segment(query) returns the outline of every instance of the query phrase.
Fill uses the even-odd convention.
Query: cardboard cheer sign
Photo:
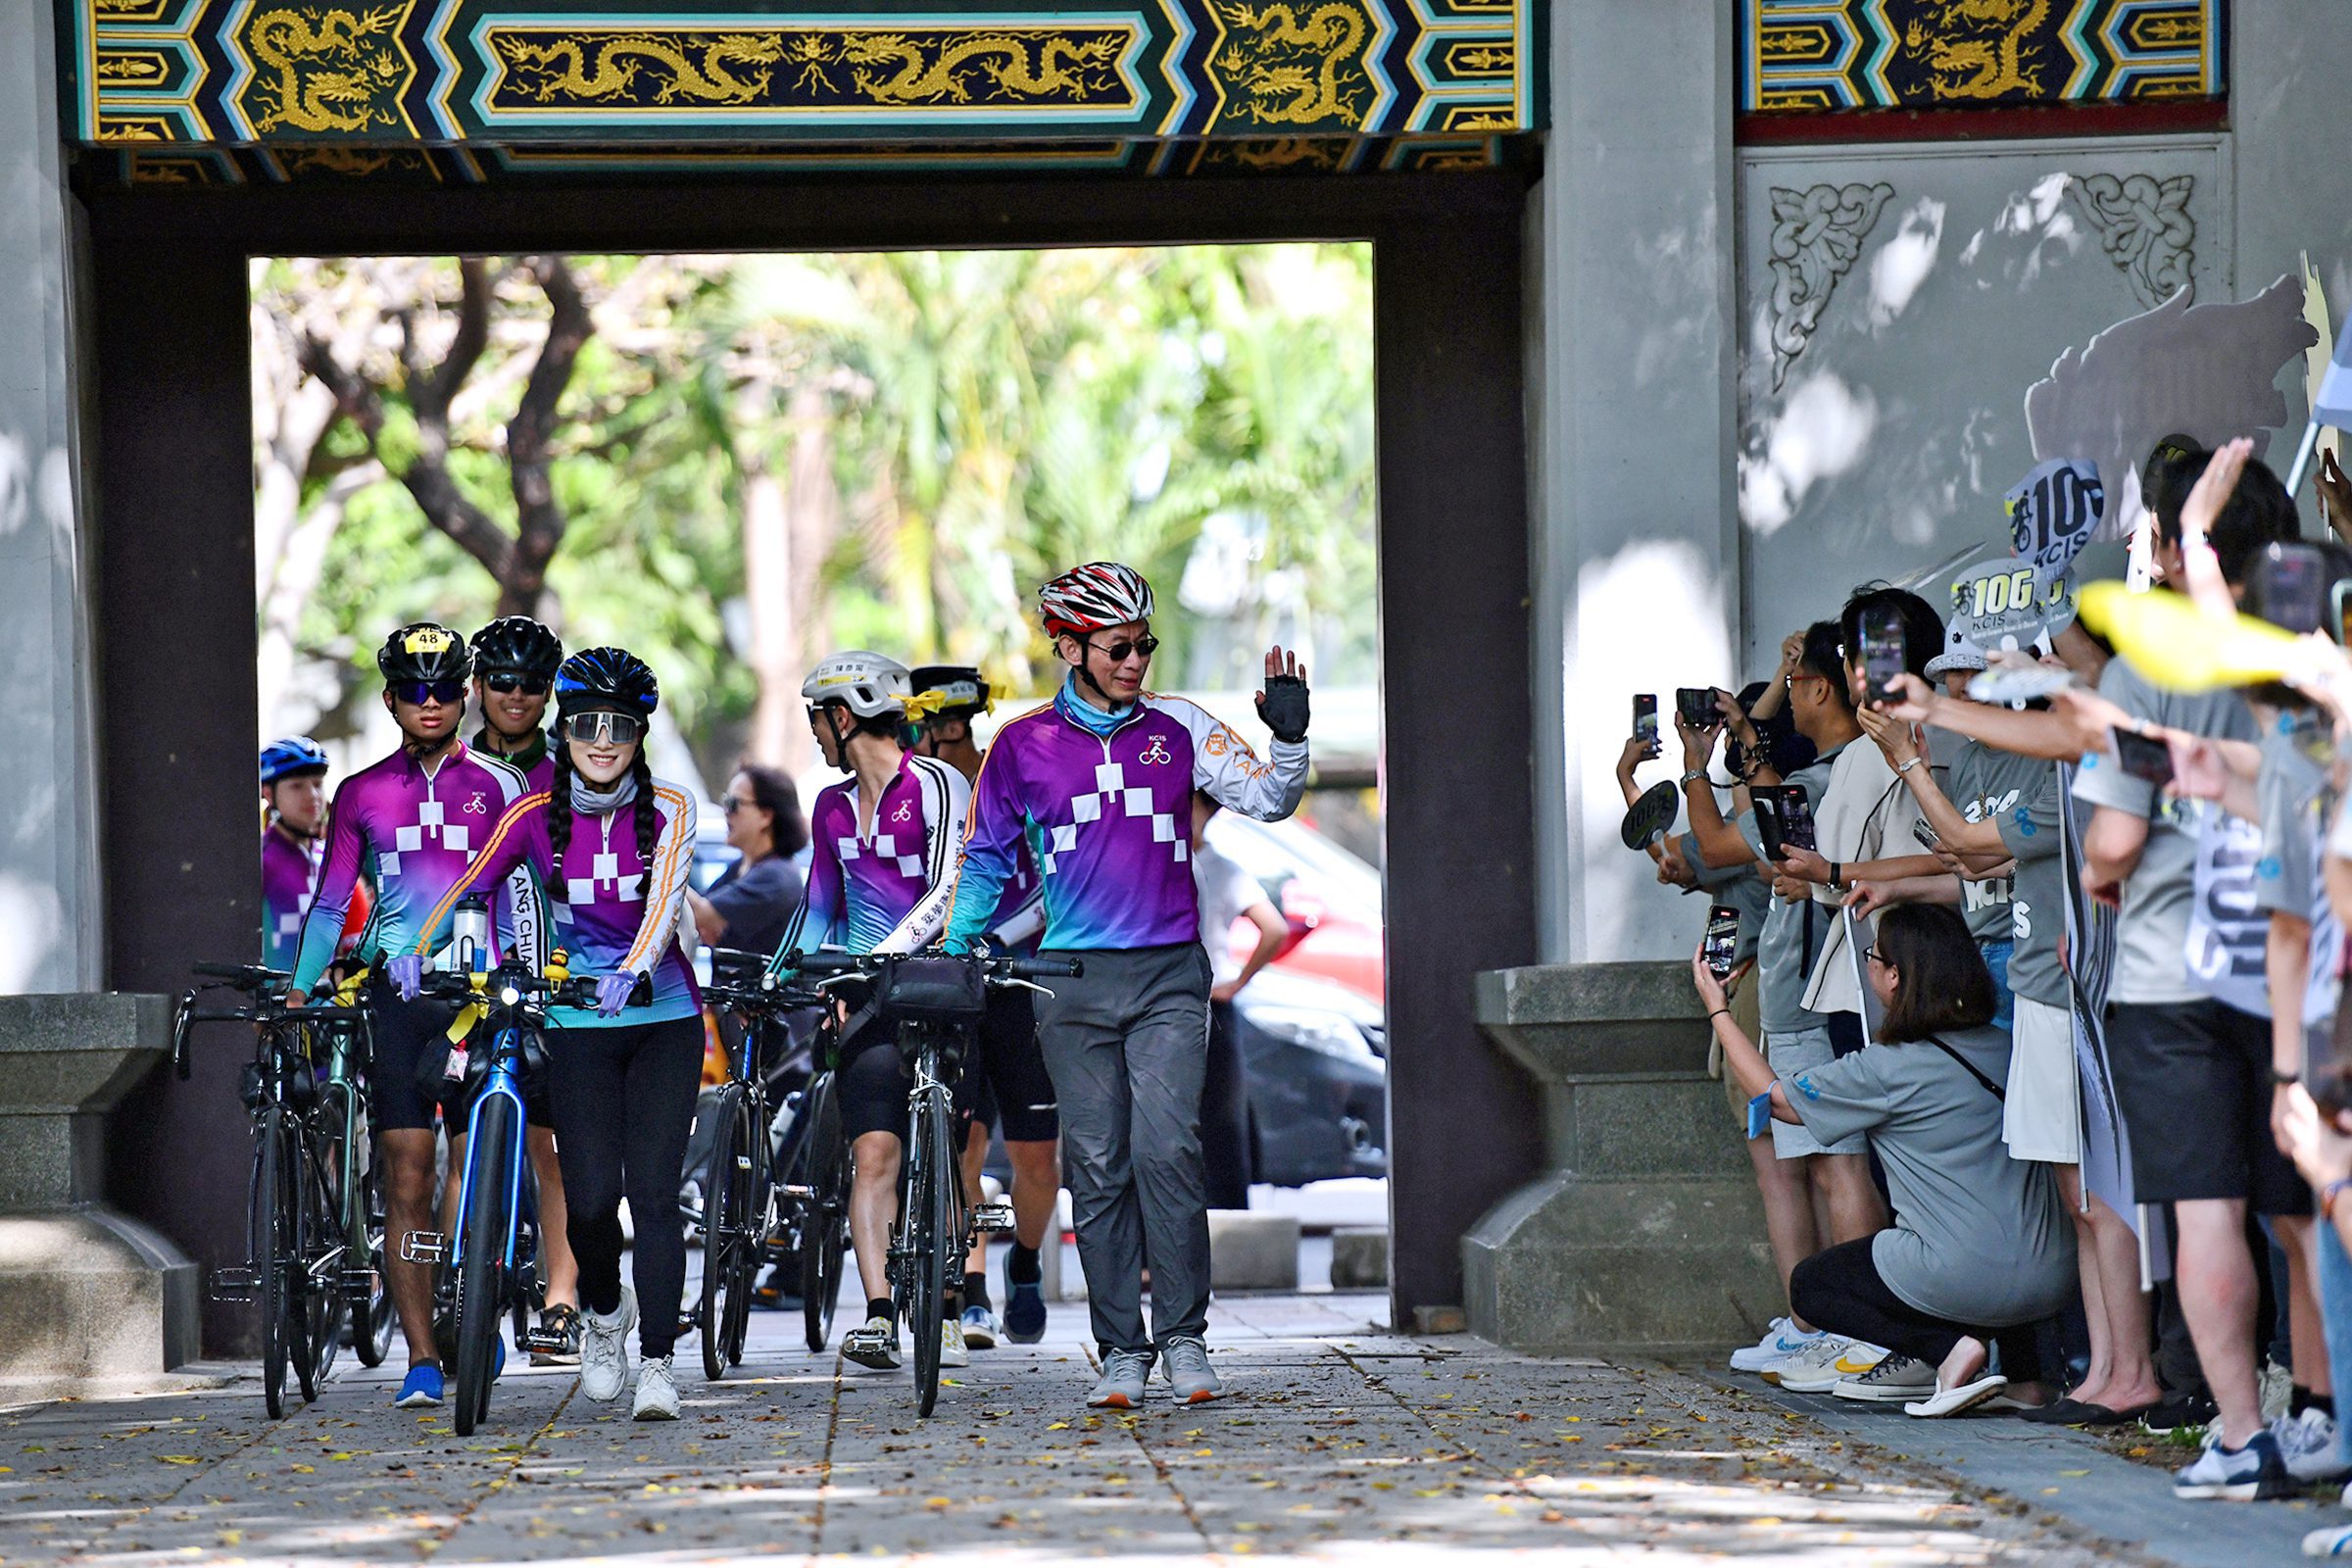
[[[2037,566],[2012,559],[1985,563],[1963,570],[1952,580],[1947,627],[1947,647],[1972,646],[1987,654],[2031,649],[2059,633],[2076,618],[2075,584],[2070,570],[2045,583],[2039,580]]]

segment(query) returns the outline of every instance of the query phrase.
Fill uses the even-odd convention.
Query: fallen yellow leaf
[[[201,1461],[194,1455],[167,1454],[158,1456],[164,1462],[178,1465],[194,1465]]]

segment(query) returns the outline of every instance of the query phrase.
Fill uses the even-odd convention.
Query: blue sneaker
[[[2271,1431],[2257,1431],[2244,1446],[2234,1451],[2222,1447],[2219,1423],[2207,1430],[2203,1450],[2195,1461],[2176,1473],[2174,1488],[2176,1496],[2185,1499],[2252,1500],[2285,1495],[2294,1489]]]
[[[396,1401],[398,1407],[439,1406],[444,1400],[444,1379],[442,1369],[436,1365],[418,1364],[409,1369]]]
[[[495,1356],[493,1370],[493,1382],[498,1381],[503,1375],[507,1359],[505,1338],[501,1336],[493,1341]]]
[[[1035,1344],[1042,1340],[1048,1316],[1040,1283],[1015,1283],[1009,1278],[1008,1261],[1004,1285],[1004,1305],[1002,1320],[1005,1338],[1012,1343],[1024,1345]]]

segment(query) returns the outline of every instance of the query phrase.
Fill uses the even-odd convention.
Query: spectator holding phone
[[[2010,1042],[1992,1025],[1991,979],[1960,916],[1948,906],[1916,904],[1888,909],[1865,957],[1870,987],[1884,1014],[1876,1041],[1840,1058],[1793,1073],[1776,1072],[1732,1021],[1702,955],[1692,973],[1731,1070],[1780,1123],[1799,1125],[1824,1142],[1867,1134],[1886,1168],[1895,1222],[1871,1238],[1839,1243],[1796,1267],[1791,1288],[1794,1311],[1826,1331],[1885,1347],[1889,1353],[1869,1371],[1836,1386],[1861,1398],[1903,1398],[1906,1413],[1924,1418],[1958,1414],[2005,1391],[2030,1400],[2040,1395],[2034,1327],[2062,1309],[2075,1288],[2073,1239],[2047,1167],[2011,1158],[2002,1138]],[[1988,1369],[1995,1341],[2003,1371]]]

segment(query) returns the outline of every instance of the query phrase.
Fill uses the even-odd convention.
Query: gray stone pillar
[[[1716,0],[1552,0],[1549,30],[1552,125],[1531,206],[1531,594],[1539,955],[1550,963],[1663,958],[1693,946],[1693,915],[1616,836],[1624,808],[1611,772],[1630,726],[1630,694],[1655,692],[1670,716],[1675,687],[1740,683],[1736,370],[1733,5]],[[1674,777],[1679,758],[1650,765],[1642,782]]]
[[[88,584],[74,375],[75,271],[72,260],[72,203],[63,186],[53,5],[31,0],[0,8],[0,669],[8,673],[11,706],[8,744],[0,749],[0,994],[95,988],[101,980],[96,821],[98,799],[88,631]]]
[[[169,1049],[170,1000],[148,994],[0,996],[0,1402],[148,1385],[198,1354],[197,1268],[158,1232],[100,1203],[104,1118],[130,1086],[152,1069]]]
[[[1686,962],[1551,966],[1488,972],[1477,977],[1477,1017],[1492,1038],[1540,1081],[1544,1101],[1546,1170],[1490,1210],[1463,1240],[1465,1304],[1473,1332],[1511,1348],[1537,1352],[1668,1357],[1714,1352],[1754,1339],[1784,1307],[1755,1184],[1723,1085],[1706,1074],[1707,1034]]]

